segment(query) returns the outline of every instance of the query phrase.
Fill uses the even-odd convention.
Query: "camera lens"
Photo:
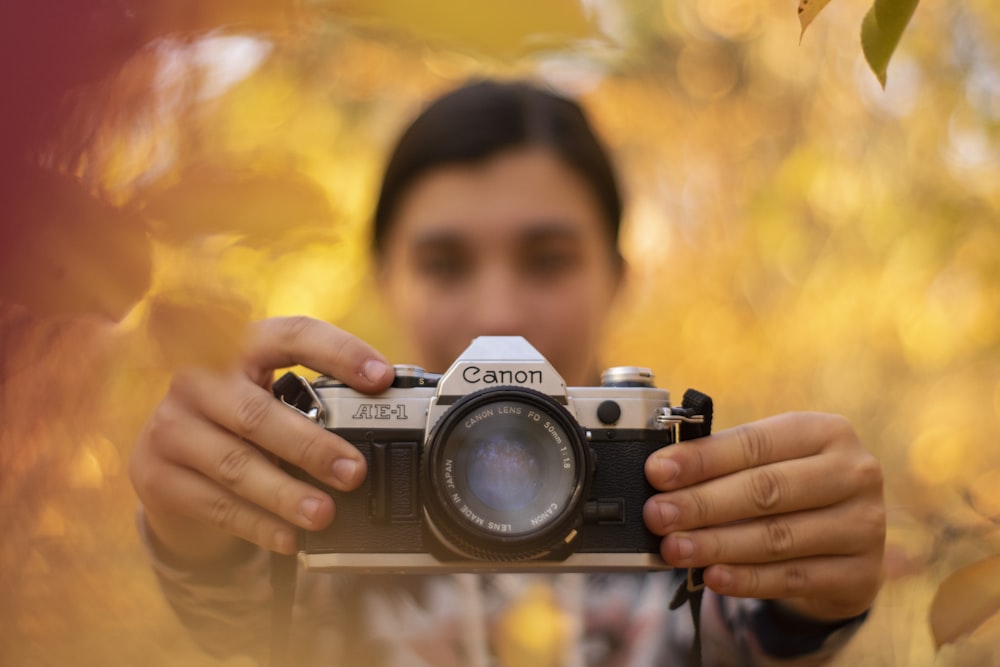
[[[477,499],[496,510],[505,511],[520,510],[533,501],[541,485],[542,464],[529,444],[512,437],[511,432],[486,437],[468,445],[470,449],[466,475],[470,489]]]
[[[446,545],[465,557],[506,560],[534,558],[564,543],[575,527],[592,469],[579,426],[564,408],[549,397],[525,388],[504,387],[480,391],[456,402],[434,427],[425,449],[425,507],[433,529]]]

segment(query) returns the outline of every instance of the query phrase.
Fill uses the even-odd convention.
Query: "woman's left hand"
[[[643,518],[650,531],[663,536],[660,553],[669,565],[686,568],[704,567],[704,583],[718,593],[730,596],[779,599],[793,611],[820,620],[838,620],[856,616],[869,608],[880,588],[886,528],[881,466],[844,418],[827,414],[790,413],[747,424],[702,439],[682,442],[662,448],[648,458],[644,469],[648,480],[660,492],[646,501]]]

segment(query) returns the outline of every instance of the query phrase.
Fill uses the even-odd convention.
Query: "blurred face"
[[[519,149],[499,154],[482,164],[446,166],[429,172],[413,184],[401,202],[385,242],[380,281],[389,306],[414,347],[416,362],[430,371],[443,372],[477,335],[523,335],[554,365],[569,385],[593,384],[599,371],[597,353],[604,321],[620,283],[620,266],[615,262],[599,207],[584,180],[545,149]]]

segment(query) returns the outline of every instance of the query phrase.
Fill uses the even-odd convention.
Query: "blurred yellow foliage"
[[[304,313],[335,322],[405,364],[406,350],[379,308],[366,237],[380,165],[396,133],[430,96],[476,74],[526,75],[579,94],[618,158],[628,198],[623,244],[630,265],[628,286],[604,347],[606,364],[646,364],[675,395],[692,385],[715,396],[720,428],[785,410],[812,409],[845,413],[885,467],[891,523],[886,589],[864,630],[836,665],[978,667],[996,656],[1000,630],[991,620],[937,655],[929,615],[940,582],[943,617],[952,620],[939,642],[969,631],[988,615],[996,593],[962,569],[1000,551],[1000,382],[1000,144],[1000,63],[992,36],[1000,32],[1000,6],[988,0],[924,0],[893,62],[893,74],[883,92],[858,58],[857,29],[864,7],[833,2],[800,43],[793,4],[714,0],[680,3],[488,3],[303,0],[274,3],[149,3],[147,35],[160,37],[98,90],[104,97],[73,96],[84,109],[80,160],[37,159],[66,175],[43,171],[1,250],[0,514],[7,539],[0,546],[0,663],[15,665],[219,665],[194,647],[159,595],[132,528],[134,497],[123,469],[136,433],[177,365],[225,365],[237,351],[250,318]],[[514,665],[541,656],[566,632],[565,619],[539,595],[510,619]],[[94,323],[97,314],[121,324]]]
[[[312,180],[290,172],[277,175],[229,170],[200,166],[186,171],[178,181],[157,192],[146,194],[144,211],[156,224],[156,233],[160,238],[179,243],[214,234],[237,234],[247,243],[261,245],[274,243],[290,232],[312,230],[314,234],[329,233],[332,221],[332,212],[323,190]]]
[[[204,291],[174,291],[156,295],[150,300],[148,329],[158,345],[168,368],[175,370],[189,366],[197,366],[216,369],[226,369],[236,362],[244,346],[251,313],[249,306],[227,295],[219,295]]]
[[[578,40],[599,38],[600,34],[586,15],[582,4],[574,0],[550,0],[543,2],[528,0],[512,0],[502,3],[479,3],[456,0],[331,0],[327,3],[311,0],[320,5],[327,4],[336,12],[361,25],[380,30],[388,30],[422,42],[466,50],[479,55],[511,59],[534,50],[562,48]]]

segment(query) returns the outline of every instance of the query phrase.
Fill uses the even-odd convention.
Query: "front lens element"
[[[475,497],[493,509],[501,511],[513,511],[522,509],[533,501],[542,485],[542,463],[533,446],[507,433],[488,436],[469,444],[468,463],[466,474],[469,487]]]
[[[463,544],[459,551],[485,553],[498,546],[509,557],[519,544],[537,550],[540,543],[560,543],[572,529],[590,471],[579,428],[567,411],[548,397],[526,389],[500,388],[476,393],[455,404],[436,425],[425,451],[429,515],[436,529]]]

